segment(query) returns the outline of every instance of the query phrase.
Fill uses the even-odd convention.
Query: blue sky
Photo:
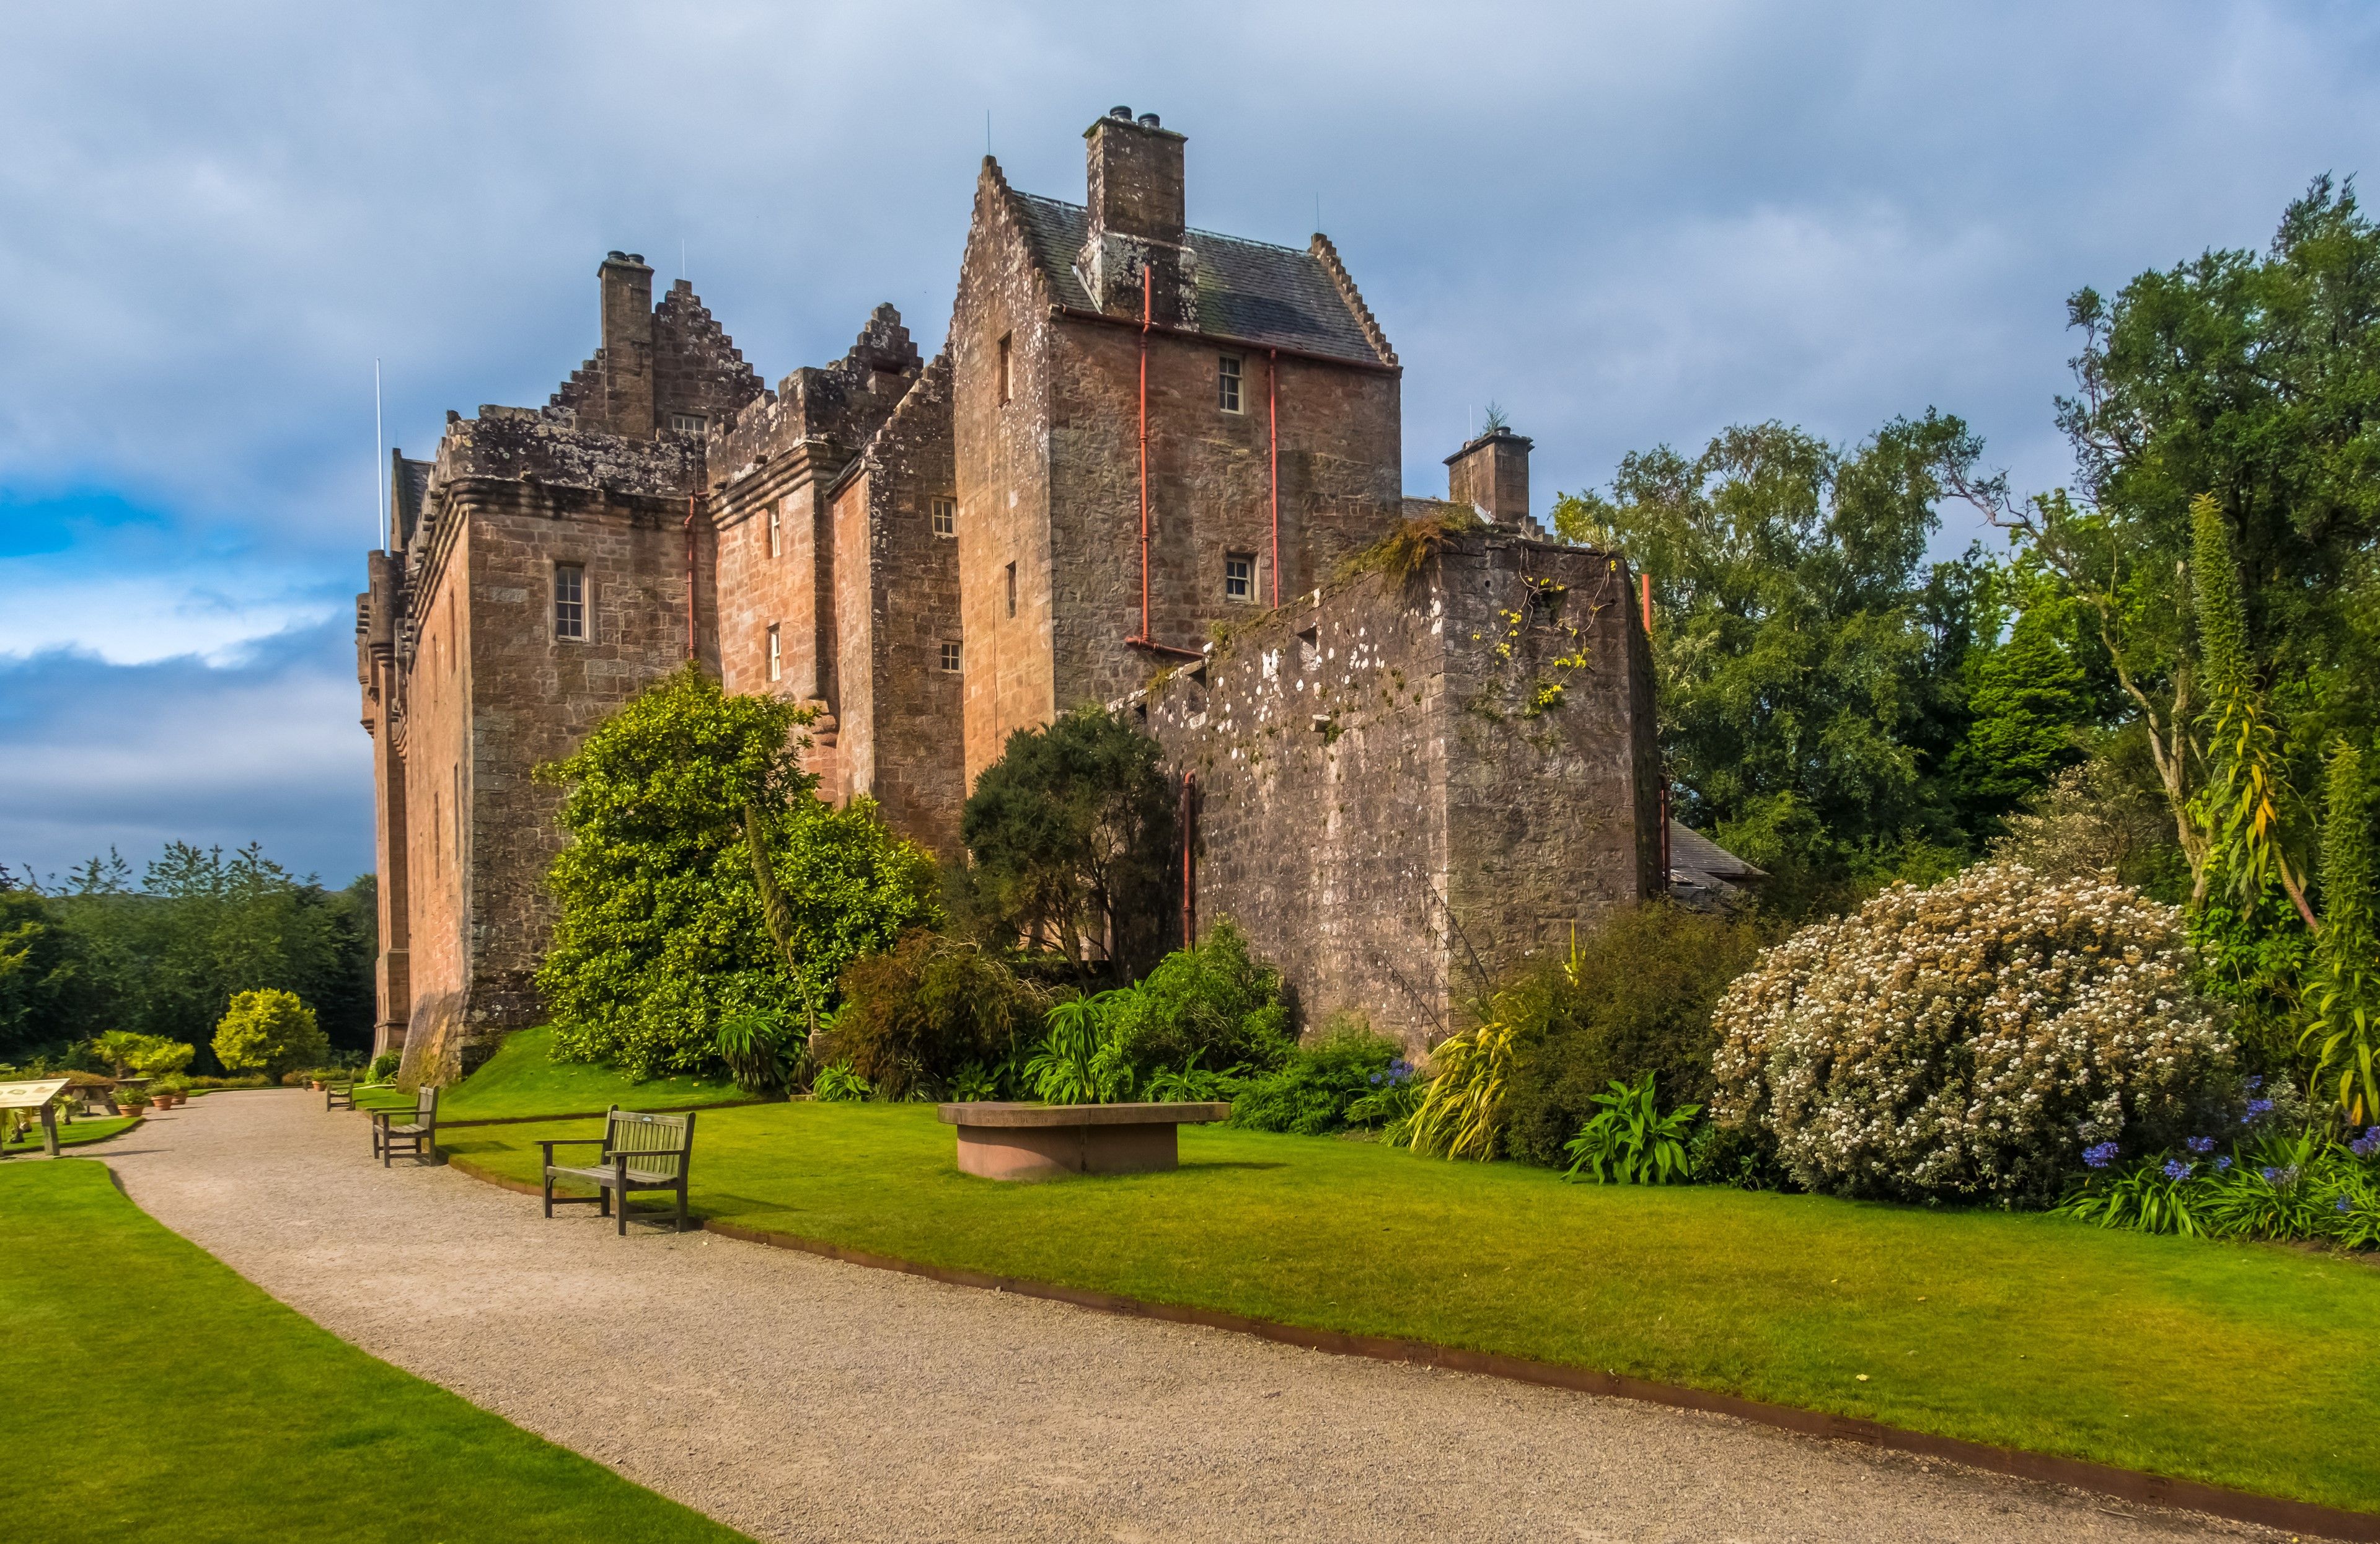
[[[594,263],[616,247],[687,275],[766,379],[840,354],[874,303],[892,300],[929,352],[942,334],[985,132],[1016,187],[1079,199],[1082,128],[1118,103],[1187,133],[1194,224],[1300,245],[1320,214],[1403,359],[1408,488],[1438,492],[1441,459],[1492,399],[1536,442],[1536,495],[1606,482],[1625,452],[1774,417],[1847,441],[1928,406],[1967,416],[2025,487],[2068,476],[2050,399],[2068,384],[2064,297],[2216,247],[2263,246],[2284,203],[2318,173],[2380,169],[2380,10],[2354,4],[1728,5],[1013,6],[992,4],[647,6],[562,5],[13,6],[0,67],[0,863],[51,873],[112,844],[139,864],[168,839],[245,843],[338,883],[370,864],[367,740],[358,726],[350,610],[374,530],[373,359],[382,361],[388,442],[426,454],[448,407],[540,403],[595,342]]]

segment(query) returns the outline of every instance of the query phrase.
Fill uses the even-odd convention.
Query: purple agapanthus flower
[[[2167,1161],[2163,1166],[2163,1172],[2168,1179],[2178,1181],[2187,1177],[2192,1173],[2192,1165],[2181,1160],[2174,1159]]]
[[[1383,1074],[1376,1072],[1368,1076],[1368,1083],[1376,1087],[1383,1081]]]
[[[2084,1149],[2082,1156],[2085,1164],[2094,1169],[2104,1169],[2113,1161],[2119,1151],[2118,1144],[2113,1141],[2106,1141]]]
[[[2233,1165],[2233,1159],[2227,1154],[2215,1160],[2215,1167],[2217,1173],[2228,1171]]]
[[[2359,1157],[2368,1157],[2380,1150],[2380,1126],[2374,1126],[2367,1129],[2364,1135],[2349,1143],[2350,1150]]]
[[[2194,1137],[2188,1139],[2187,1146],[2192,1152],[2201,1154],[2211,1152],[2216,1145],[2215,1139],[2210,1137]]]
[[[2341,1195],[2335,1198],[2335,1210],[2340,1213],[2347,1213],[2350,1209],[2350,1203],[2348,1197]]]
[[[2260,1075],[2247,1078],[2246,1087],[2249,1091],[2252,1093],[2260,1090],[2265,1078]]]
[[[2275,1182],[2282,1172],[2277,1167],[2271,1166],[2262,1166],[2259,1171],[2262,1177],[2268,1183]]]

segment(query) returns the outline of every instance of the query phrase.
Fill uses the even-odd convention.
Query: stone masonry
[[[1527,440],[1499,428],[1449,457],[1451,505],[1405,498],[1401,480],[1401,363],[1327,237],[1298,249],[1212,234],[1187,225],[1184,137],[1118,108],[1088,128],[1083,204],[1016,192],[985,158],[944,347],[927,361],[890,305],[876,309],[843,359],[764,384],[684,280],[653,303],[651,268],[617,251],[598,265],[599,346],[542,407],[452,414],[433,458],[391,458],[392,550],[373,553],[358,610],[358,677],[373,748],[382,942],[379,1046],[402,1050],[407,1081],[451,1081],[540,1014],[533,976],[554,919],[542,879],[557,848],[556,788],[531,780],[609,711],[691,657],[735,691],[783,695],[815,710],[804,755],[830,800],[873,799],[890,824],[953,860],[965,793],[1011,736],[1080,703],[1128,701],[1204,797],[1196,841],[1200,916],[1231,915],[1286,969],[1314,1014],[1356,1009],[1421,1048],[1450,1026],[1479,976],[1658,884],[1646,683],[1626,570],[1608,555],[1548,544],[1528,514]],[[1410,516],[1460,527],[1473,510],[1487,523],[1439,540],[1410,575],[1350,564]]]

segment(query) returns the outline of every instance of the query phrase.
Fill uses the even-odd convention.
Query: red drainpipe
[[[687,596],[687,636],[688,662],[694,662],[698,659],[697,599],[697,553],[694,525],[696,510],[696,496],[690,492],[687,498],[687,511],[684,524],[686,541]]]
[[[1183,778],[1180,798],[1180,822],[1182,836],[1183,870],[1182,910],[1184,947],[1190,947],[1196,944],[1195,858],[1196,805],[1195,773],[1185,772]]]
[[[1151,638],[1149,573],[1148,421],[1148,338],[1153,319],[1150,270],[1144,260],[1143,277],[1144,319],[1139,337],[1139,419],[1138,432],[1140,493],[1140,638],[1145,641]]]
[[[1278,349],[1269,351],[1269,440],[1271,533],[1272,604],[1277,610],[1281,604],[1281,566],[1278,468]]]
[[[1664,765],[1660,770],[1658,788],[1659,846],[1661,882],[1664,895],[1668,893],[1671,881],[1672,865],[1670,831],[1670,788]],[[1649,572],[1640,573],[1640,590],[1643,626],[1648,644],[1652,637],[1654,626],[1652,584]]]

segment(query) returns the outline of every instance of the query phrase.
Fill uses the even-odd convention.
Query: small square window
[[[674,411],[671,416],[671,428],[675,432],[698,436],[704,433],[707,426],[707,419],[704,415]]]
[[[772,624],[767,627],[766,641],[766,668],[767,679],[773,682],[782,678],[782,657],[780,626]]]
[[[1229,413],[1242,412],[1242,360],[1236,357],[1224,356],[1220,359],[1218,381],[1220,409]]]
[[[1012,341],[1010,335],[1003,335],[998,343],[998,377],[999,401],[1004,405],[1012,399]]]
[[[766,531],[767,553],[769,557],[775,558],[781,555],[783,501],[776,501],[768,507]]]
[[[586,637],[585,582],[583,566],[576,565],[556,565],[554,571],[554,632],[557,638],[582,639]]]
[[[1529,610],[1529,618],[1533,625],[1549,626],[1558,625],[1561,620],[1567,590],[1558,585],[1543,585],[1533,590]]]
[[[1248,602],[1255,600],[1255,556],[1249,553],[1231,553],[1226,555],[1224,565],[1224,590],[1227,601]]]
[[[962,645],[957,642],[941,642],[940,646],[940,668],[945,673],[959,673],[962,667]]]
[[[932,534],[939,537],[955,537],[955,503],[953,499],[936,497],[929,501]]]

